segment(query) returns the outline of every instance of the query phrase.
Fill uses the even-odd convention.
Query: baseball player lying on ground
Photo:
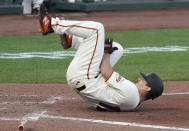
[[[101,23],[90,21],[76,21],[62,20],[57,17],[55,18],[51,17],[48,13],[44,5],[41,5],[40,10],[40,23],[42,34],[45,35],[54,32],[60,35],[61,39],[61,43],[65,49],[72,47],[77,49],[75,56],[69,66],[67,72],[67,79],[68,85],[76,91],[83,99],[89,103],[98,110],[109,111],[126,111],[135,110],[138,105],[145,101],[150,99],[154,99],[162,94],[163,90],[163,83],[159,76],[155,73],[151,73],[147,75],[140,73],[143,78],[139,78],[138,82],[134,84],[134,83],[121,76],[119,73],[115,72],[112,68],[119,60],[123,53],[123,49],[121,45],[115,42],[111,39],[105,39],[104,27]]]

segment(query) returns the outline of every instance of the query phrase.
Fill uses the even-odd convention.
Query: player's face
[[[142,78],[138,78],[138,82],[142,84],[147,84],[147,82]]]
[[[148,91],[150,91],[151,88],[148,86],[147,85],[146,79],[145,81],[143,78],[139,78],[138,80],[138,84],[139,84],[141,89]]]

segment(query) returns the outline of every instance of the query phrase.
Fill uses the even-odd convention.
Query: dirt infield
[[[81,131],[85,130],[90,131],[95,131],[99,130],[104,131],[127,130],[132,131],[148,131],[155,130],[153,131],[168,130],[189,130],[189,107],[188,103],[189,99],[189,81],[185,81],[181,82],[165,82],[165,91],[163,96],[153,101],[148,101],[143,104],[137,112],[100,112],[93,109],[86,103],[70,88],[65,84],[16,84],[14,83],[0,84],[0,130],[5,131],[14,131],[18,130],[18,125],[23,123],[25,131],[70,131],[74,130]],[[165,10],[131,11],[98,12],[96,12],[85,14],[86,13],[56,14],[57,16],[64,15],[67,19],[78,20],[93,20],[101,22],[104,24],[106,31],[115,31],[136,30],[143,29],[166,28],[182,28],[189,27],[189,9],[171,9]],[[37,16],[7,15],[1,15],[0,20],[0,36],[7,35],[22,35],[39,34],[39,26]]]
[[[144,29],[165,28],[182,28],[189,27],[189,9],[166,9],[162,10],[153,10],[131,11],[124,11],[102,12],[94,12],[86,14],[87,13],[73,13],[55,14],[52,16],[63,16],[67,19],[78,20],[89,20],[98,21],[104,24],[106,32],[107,31],[116,31],[135,30]],[[1,15],[0,20],[0,35],[22,35],[39,34],[40,32],[39,28],[40,29],[38,21],[38,17],[31,16],[5,15]]]
[[[100,130],[104,131],[127,130],[134,131],[141,130],[149,131],[153,130],[157,131],[162,130],[189,130],[189,111],[188,113],[189,90],[188,88],[189,82],[165,82],[165,91],[163,96],[153,101],[147,101],[139,108],[137,112],[100,112],[93,109],[85,102],[70,88],[64,84],[0,84],[0,124],[1,130],[6,131],[13,131],[17,130],[19,124],[24,122],[24,127],[25,131],[46,131],[48,128],[48,131],[53,131],[55,130],[60,131],[75,130],[80,131],[87,130]]]

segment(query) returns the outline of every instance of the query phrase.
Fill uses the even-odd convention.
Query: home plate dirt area
[[[69,87],[65,84],[13,84],[15,83],[7,84],[0,84],[0,126],[2,131],[14,131],[18,130],[20,124],[23,126],[24,131],[70,131],[96,130],[107,131],[123,130],[136,131],[147,131],[174,130],[189,131],[189,107],[188,103],[189,99],[189,89],[187,86],[189,82],[185,81],[181,82],[165,82],[165,91],[163,95],[157,99],[152,101],[148,101],[141,105],[136,111],[130,112],[105,112],[97,111],[92,108],[75,93],[74,90]]]

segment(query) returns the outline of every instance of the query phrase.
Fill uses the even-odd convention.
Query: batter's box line
[[[7,96],[14,97],[48,97],[45,95],[30,95],[32,94],[28,95],[14,95],[0,94],[0,97],[9,97]],[[163,93],[163,95],[189,95],[189,92],[165,92],[167,93]],[[80,99],[80,98],[69,97],[61,96],[50,96],[52,97],[56,97],[58,99],[63,99],[61,98],[69,100]]]
[[[54,97],[49,97],[47,100],[42,102],[42,104],[52,104],[58,101],[65,100],[76,100],[81,98],[73,98],[69,97],[57,96],[52,96]]]
[[[52,119],[67,120],[76,121],[86,122],[102,124],[114,125],[123,126],[135,127],[150,128],[156,129],[169,130],[174,130],[178,131],[176,130],[183,131],[189,131],[189,128],[175,127],[163,126],[157,125],[153,125],[137,123],[126,122],[112,121],[108,121],[96,119],[88,119],[84,118],[70,117],[59,116],[49,115],[48,116],[47,111],[44,110],[39,113],[34,113],[28,114],[21,119],[15,118],[10,118],[0,117],[0,120],[11,121],[20,121],[21,124],[19,125],[23,126],[29,121],[37,121],[41,118]]]
[[[50,96],[46,95],[31,95],[33,94],[26,95],[22,95],[16,94],[18,95],[13,94],[15,95],[7,94],[0,94],[0,97],[10,97],[8,96],[13,97],[48,97]],[[66,96],[59,96],[53,95],[55,96],[52,95],[49,97],[63,97],[66,99],[71,99],[72,97]],[[78,98],[74,98],[74,96],[73,99],[77,99]]]
[[[0,97],[9,97],[7,96],[16,97],[44,97],[41,95],[30,95],[32,94],[26,95],[18,95],[20,94],[17,95],[13,94],[15,95],[2,94],[0,94]]]
[[[57,116],[44,114],[40,116],[42,117],[41,118],[55,119],[68,120],[76,121],[87,122],[102,124],[115,125],[126,126],[135,127],[150,128],[158,129],[167,130],[174,130],[185,131],[189,131],[189,128],[175,127],[162,126],[158,125],[152,125],[137,123],[123,122],[113,121],[109,121],[94,119],[87,119],[83,118],[71,117]]]
[[[19,101],[9,102],[5,102],[7,101],[0,102],[0,105],[13,104],[53,104],[58,101],[65,100],[81,100],[81,98],[66,97],[60,96],[55,96],[47,98],[47,100],[40,102],[34,102],[36,101],[32,102],[27,101],[23,102]]]
[[[166,96],[171,95],[189,95],[189,92],[171,92],[169,93],[164,93],[162,94]]]
[[[29,121],[38,121],[41,116],[42,118],[42,114],[43,115],[48,112],[45,110],[43,111],[42,111],[39,113],[33,113],[25,115],[21,120],[18,121],[20,121],[19,128],[21,127],[24,128],[24,125]]]
[[[9,121],[20,121],[20,122],[25,124],[27,121],[35,121],[39,120],[39,118],[43,115],[45,115],[43,114],[48,112],[45,110],[39,112],[38,113],[36,112],[30,113],[25,115],[24,117],[20,118],[12,118],[4,117],[0,117],[0,120]]]
[[[10,102],[5,102],[7,101],[0,102],[0,105],[13,104],[52,104],[58,101],[63,100],[83,100],[80,98],[69,97],[59,96],[52,96],[48,98],[47,99],[47,100],[40,102],[34,102],[36,101],[32,102],[27,101],[25,102],[18,101]],[[169,92],[167,93],[163,93],[164,96],[168,96],[181,95],[189,95],[189,92]],[[0,97],[3,96],[16,96],[14,97],[19,96],[17,97],[22,96],[26,97],[29,95],[0,95]],[[29,96],[36,97],[40,97],[42,96],[34,95],[30,95]]]

